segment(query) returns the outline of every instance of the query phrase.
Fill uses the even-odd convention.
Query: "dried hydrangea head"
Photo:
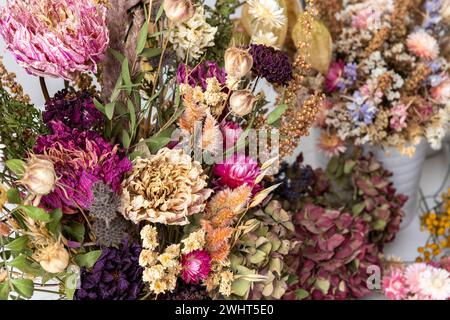
[[[202,211],[208,198],[213,191],[207,188],[207,177],[199,163],[194,161],[182,150],[171,150],[163,147],[157,154],[146,159],[138,158],[131,173],[123,183],[122,212],[126,218],[136,223],[143,221],[173,225],[183,225],[188,224],[188,216]]]

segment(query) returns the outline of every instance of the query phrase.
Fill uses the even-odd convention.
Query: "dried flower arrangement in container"
[[[34,106],[10,73],[1,64],[0,101],[0,157],[3,164],[0,176],[0,299],[31,298],[40,292],[53,293],[55,298],[90,300],[269,298],[281,298],[289,288],[284,259],[297,243],[290,240],[293,229],[291,218],[278,202],[270,202],[271,193],[279,186],[263,178],[272,173],[279,157],[289,153],[301,137],[307,134],[322,98],[321,91],[309,85],[306,78],[312,72],[308,56],[314,33],[310,29],[301,40],[293,38],[288,31],[294,23],[308,28],[316,13],[312,4],[302,13],[297,3],[283,0],[255,1],[219,0],[214,7],[188,0],[106,0],[41,0],[25,1],[9,0],[0,11],[0,34],[19,65],[38,78],[46,101],[45,106]],[[243,5],[243,21],[253,21],[248,38],[230,16]],[[51,97],[46,86],[46,77],[64,78],[64,88]],[[264,80],[278,94],[270,102],[257,84]],[[250,152],[255,146],[260,149],[259,154]]]

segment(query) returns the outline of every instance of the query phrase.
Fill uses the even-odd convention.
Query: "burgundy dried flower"
[[[264,78],[269,82],[273,84],[285,85],[293,79],[292,70],[292,65],[287,54],[272,47],[261,45],[253,45],[249,48],[254,61],[252,70],[255,75]]]
[[[206,79],[215,77],[219,82],[223,86],[226,82],[226,78],[227,76],[225,70],[212,61],[207,61],[198,65],[193,69],[186,65],[182,63],[179,66],[177,72],[177,80],[179,84],[188,83],[191,87],[200,86],[206,91],[207,86]]]
[[[52,133],[38,137],[33,151],[37,154],[44,154],[53,162],[58,179],[57,186],[53,192],[43,197],[41,203],[49,209],[62,208],[64,213],[75,213],[79,208],[88,210],[93,200],[93,186],[97,181],[101,181],[112,188],[116,193],[120,193],[122,176],[132,168],[132,164],[118,146],[113,146],[97,133],[93,131],[81,131],[77,129],[72,129],[59,121],[52,121],[48,124]]]
[[[142,275],[143,271],[138,262],[140,253],[142,249],[141,246],[136,243],[129,244],[128,240],[124,240],[118,248],[111,247],[103,249],[101,256],[90,271],[82,267],[81,276],[81,287],[77,289],[74,296],[75,300],[136,300],[138,297],[143,287]]]
[[[75,92],[64,89],[55,94],[55,96],[46,103],[46,109],[43,113],[43,121],[47,124],[51,121],[60,121],[69,127],[76,128],[83,130],[91,129],[102,123],[103,119],[102,113],[98,110],[97,110],[91,97],[87,92]]]

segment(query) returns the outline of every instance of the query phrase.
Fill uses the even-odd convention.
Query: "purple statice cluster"
[[[37,154],[44,154],[53,162],[58,179],[58,183],[54,191],[43,197],[42,204],[49,209],[61,208],[66,213],[75,213],[79,208],[88,210],[93,200],[93,186],[96,182],[101,181],[112,188],[116,193],[120,193],[123,175],[132,168],[132,164],[119,147],[110,144],[100,135],[95,131],[70,128],[60,121],[52,121],[47,124],[52,133],[38,137],[33,151]]]
[[[110,247],[103,249],[100,257],[91,270],[82,267],[80,288],[75,291],[75,300],[136,300],[143,289],[143,282],[142,277],[143,269],[139,265],[139,256],[142,250],[141,246],[136,243],[130,243],[126,238],[118,248]]]
[[[103,122],[103,115],[95,106],[92,97],[86,92],[75,92],[70,90],[64,89],[55,94],[53,98],[46,102],[45,109],[43,113],[43,121],[47,124],[52,121],[60,121],[72,128],[77,128],[85,130],[91,129],[99,125]]]
[[[201,86],[205,91],[207,88],[207,84],[206,80],[214,77],[218,80],[221,85],[225,84],[227,79],[227,75],[224,68],[219,67],[217,63],[212,61],[206,61],[192,68],[182,63],[178,66],[177,75],[177,81],[179,84],[188,83],[191,87]]]
[[[275,49],[275,48],[263,45],[251,45],[250,50],[254,62],[252,70],[255,75],[266,79],[270,84],[286,85],[293,77],[293,68],[286,53],[280,50]]]
[[[428,0],[424,2],[424,17],[421,28],[431,31],[436,34],[440,36],[445,35],[446,29],[445,24],[442,24],[442,18],[441,11],[443,4],[443,0]]]
[[[355,124],[359,125],[364,124],[368,125],[372,123],[375,116],[377,112],[377,109],[375,105],[372,100],[365,96],[359,91],[355,91],[352,98],[350,103],[347,103],[347,109],[351,117]]]

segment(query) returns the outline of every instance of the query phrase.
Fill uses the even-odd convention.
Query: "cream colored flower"
[[[188,237],[181,241],[183,245],[182,254],[187,254],[193,251],[203,249],[205,244],[205,231],[202,229],[199,230],[191,233]]]
[[[180,254],[180,245],[178,244],[172,244],[166,248],[164,252],[173,256],[174,257],[178,257]]]
[[[230,271],[229,270],[221,273],[220,276],[221,282],[220,280],[219,292],[226,297],[231,295],[231,287],[234,280],[234,274]]]
[[[167,291],[167,286],[166,281],[163,280],[165,279],[160,279],[153,281],[150,286],[150,290],[154,292],[157,295],[163,293]]]
[[[217,27],[213,27],[206,22],[206,18],[204,12],[204,8],[200,6],[196,10],[195,15],[186,22],[177,24],[174,30],[169,35],[169,40],[172,44],[179,58],[183,60],[198,60],[204,53],[206,48],[209,47],[214,46],[214,39],[217,31]]]
[[[185,225],[189,223],[188,216],[203,211],[205,203],[213,191],[207,188],[207,177],[203,172],[201,165],[181,150],[172,150],[164,147],[156,154],[146,159],[138,158],[128,178],[123,182],[122,211],[125,218],[137,223],[141,221],[147,221],[171,225]]]
[[[7,278],[8,275],[6,270],[2,268],[1,270],[0,268],[0,283],[4,282]]]
[[[157,254],[155,251],[146,249],[143,249],[140,254],[139,259],[139,265],[142,267],[150,266],[155,264],[157,260]]]
[[[141,231],[140,234],[142,241],[142,246],[147,249],[152,250],[156,249],[158,245],[157,236],[158,236],[157,229],[154,227],[148,224],[149,225],[144,226]]]
[[[247,3],[249,6],[249,14],[259,23],[263,25],[271,28],[275,28],[279,29],[285,25],[287,21],[283,8],[279,4],[277,0],[248,0]]]
[[[164,268],[168,268],[169,269],[174,268],[177,264],[178,266],[178,262],[176,259],[177,257],[167,253],[163,253],[157,257],[158,260]]]
[[[217,106],[218,104],[222,104],[227,98],[227,94],[223,92],[222,93],[222,88],[220,83],[216,77],[212,77],[214,78],[210,78],[206,79],[207,87],[206,91],[204,93],[204,100],[207,105],[212,106]]]
[[[164,276],[165,272],[164,268],[161,264],[158,264],[154,265],[145,269],[144,268],[143,277],[143,281],[151,283],[156,281],[156,280],[160,279]]]
[[[278,47],[276,45],[278,41],[278,37],[272,32],[260,30],[257,30],[255,34],[254,33],[250,41],[254,44],[258,45],[262,45],[274,47]]]
[[[36,253],[34,257],[40,264],[43,269],[49,273],[58,273],[62,272],[67,268],[69,261],[69,254],[62,244],[56,242],[41,249]]]

